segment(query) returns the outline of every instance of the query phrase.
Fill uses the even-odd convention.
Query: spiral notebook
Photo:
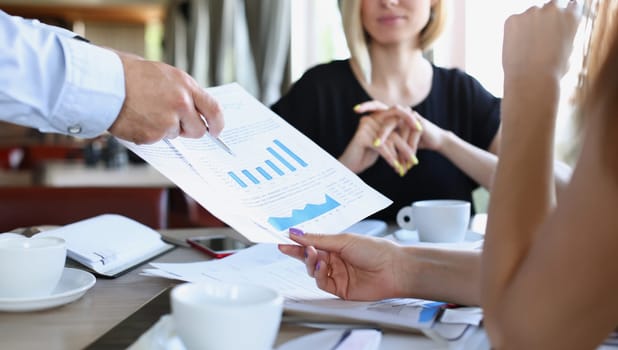
[[[174,246],[163,241],[160,234],[149,227],[127,217],[115,214],[105,214],[39,233],[35,236],[41,237],[50,236],[63,238],[67,245],[67,256],[88,268],[98,275],[108,277],[114,277],[156,256],[173,248]]]

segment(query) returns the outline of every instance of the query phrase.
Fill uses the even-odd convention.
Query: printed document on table
[[[388,199],[367,185],[357,176],[309,139],[253,97],[237,83],[205,89],[221,104],[226,125],[219,138],[233,150],[233,156],[221,148],[209,134],[197,139],[182,138],[166,139],[150,145],[139,145],[119,140],[128,148],[149,163],[209,211],[251,241],[277,243],[291,242],[287,234],[289,227],[296,227],[308,232],[336,233],[393,203]]]
[[[345,301],[318,288],[314,279],[307,275],[304,264],[281,253],[275,244],[258,244],[222,259],[189,263],[149,263],[155,268],[142,271],[147,275],[175,279],[191,282],[208,282],[221,281],[229,283],[248,283],[267,286],[276,290],[285,298],[284,309],[288,312],[309,319],[318,319],[324,321],[341,321],[385,326],[402,329],[419,331],[427,334],[433,327],[445,303],[420,299],[404,298],[373,301]],[[463,332],[465,325],[461,325],[456,331]]]

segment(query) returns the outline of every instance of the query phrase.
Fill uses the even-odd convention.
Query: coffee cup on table
[[[412,231],[417,231],[420,242],[447,243],[454,243],[463,241],[469,226],[470,216],[470,203],[462,200],[441,200],[425,200],[414,202],[411,206],[407,206],[400,209],[397,215],[397,223],[400,228]]]
[[[257,285],[217,282],[199,282],[197,283],[187,283],[174,287],[171,293],[172,316],[176,332],[183,343],[188,350],[199,349],[242,349],[271,350],[278,334],[283,308],[283,297],[273,289]]]
[[[54,237],[11,237],[0,239],[0,299],[11,298],[15,299],[34,298],[49,296],[57,286],[64,270],[66,255],[66,244],[63,239]]]

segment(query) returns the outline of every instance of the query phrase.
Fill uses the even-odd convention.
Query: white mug
[[[229,349],[242,349],[269,350],[273,347],[279,328],[283,307],[283,297],[276,291],[266,287],[248,284],[236,284],[220,282],[199,282],[197,283],[187,283],[174,287],[171,294],[172,315],[177,334],[188,350]]]
[[[38,237],[32,238],[22,237],[0,238],[0,298],[36,298],[50,295],[56,287],[63,273],[66,259],[66,244],[63,239],[54,237]]]
[[[411,230],[417,230],[420,242],[448,242],[450,243],[463,241],[468,228],[470,217],[470,203],[462,200],[425,200],[415,202],[410,206],[403,207],[397,214],[397,223],[402,229]]]

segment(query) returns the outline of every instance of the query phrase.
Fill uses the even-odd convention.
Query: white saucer
[[[0,298],[0,311],[22,312],[40,310],[56,307],[73,301],[78,299],[85,294],[87,290],[91,288],[96,283],[96,278],[90,273],[79,269],[69,268],[65,268],[58,285],[50,296],[31,298]]]
[[[176,333],[172,316],[167,314],[162,316],[159,320],[138,338],[127,350],[186,350],[184,345]],[[313,333],[289,340],[275,348],[274,350],[296,350],[319,349],[330,349],[341,337],[344,329],[329,329]],[[442,348],[437,346],[436,342],[425,335],[400,332],[391,332],[383,335],[376,334],[375,336],[382,338],[376,342],[381,348],[392,349],[404,349],[421,348],[425,349],[429,348],[433,349]],[[379,346],[373,347],[368,346],[363,349],[377,349]]]
[[[417,231],[411,230],[399,229],[393,233],[393,235],[389,237],[394,241],[402,245],[436,246],[459,248],[480,248],[484,239],[484,235],[474,231],[468,230],[465,235],[464,240],[465,241],[453,243],[442,243],[420,242]]]
[[[171,314],[165,314],[152,326],[147,330],[132,344],[126,350],[187,350],[187,349],[176,332],[173,317]]]

